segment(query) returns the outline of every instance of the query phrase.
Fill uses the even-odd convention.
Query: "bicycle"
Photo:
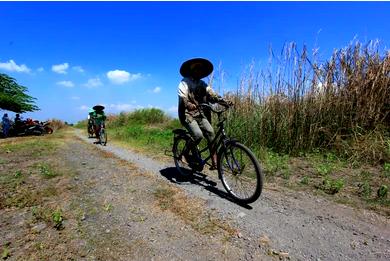
[[[229,138],[225,132],[224,125],[226,118],[221,115],[230,108],[229,104],[220,102],[216,104],[202,104],[198,107],[206,107],[218,115],[218,121],[217,125],[218,129],[214,139],[204,149],[199,149],[199,146],[193,146],[193,140],[189,132],[184,129],[177,129],[173,130],[174,138],[172,149],[175,165],[180,174],[184,176],[189,176],[196,172],[201,172],[206,164],[212,166],[208,162],[212,157],[209,152],[207,158],[202,158],[202,154],[209,150],[210,146],[214,147],[217,154],[217,164],[218,176],[229,195],[238,202],[247,204],[256,201],[260,196],[262,191],[264,176],[259,163],[252,151],[244,145],[233,139]],[[215,108],[216,105],[220,105],[221,109]]]
[[[105,129],[105,124],[103,123],[100,124],[99,137],[99,142],[101,145],[106,146],[107,142],[107,133]]]

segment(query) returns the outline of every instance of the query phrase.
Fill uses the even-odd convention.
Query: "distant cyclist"
[[[94,122],[94,129],[97,140],[97,142],[99,142],[100,134],[100,129],[102,125],[105,129],[105,124],[106,116],[104,112],[104,106],[100,105],[97,105],[93,107],[94,111],[94,113],[92,113],[92,117]]]
[[[211,62],[202,58],[195,58],[184,62],[181,66],[180,70],[180,74],[184,77],[179,84],[178,89],[179,102],[178,111],[180,121],[185,128],[189,130],[194,141],[194,146],[199,144],[203,137],[205,137],[209,145],[216,135],[210,122],[211,120],[211,112],[200,107],[199,104],[209,102],[217,102],[223,99],[215,93],[209,85],[208,85],[201,79],[210,75],[213,70],[213,66]],[[211,156],[212,154],[212,165],[210,169],[213,170],[217,168],[217,156],[214,148],[209,147]]]

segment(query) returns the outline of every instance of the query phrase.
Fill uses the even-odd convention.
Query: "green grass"
[[[152,152],[160,152],[170,148],[172,145],[173,138],[172,131],[173,130],[161,128],[152,128],[147,126],[137,125],[127,126],[120,127],[113,129],[109,129],[108,131],[111,137],[118,140],[123,141],[135,147],[140,148],[145,148]]]
[[[132,146],[155,153],[160,153],[171,148],[173,139],[172,129],[178,128],[182,127],[177,119],[172,119],[166,115],[160,110],[152,108],[154,109],[145,109],[139,110],[129,113],[121,113],[115,116],[112,115],[108,117],[107,126],[108,135],[115,140],[118,140],[127,143]]]
[[[16,170],[15,172],[5,173],[0,173],[0,186],[8,187],[12,189],[14,189],[19,186],[23,183],[26,177],[21,170]]]
[[[46,178],[52,178],[57,176],[60,174],[56,171],[55,171],[53,167],[46,163],[40,163],[36,165],[41,175]]]
[[[278,154],[269,150],[262,149],[260,152],[254,153],[260,156],[258,156],[258,157],[263,164],[265,169],[269,176],[273,176],[277,174],[281,174],[284,178],[288,177],[289,173],[290,173],[288,161],[289,161],[289,156],[285,154],[283,155]]]
[[[339,192],[344,186],[344,180],[342,179],[333,179],[329,177],[325,177],[323,180],[323,183],[318,188],[329,194],[335,194]]]
[[[302,150],[298,153],[299,157],[295,157],[294,154],[282,153],[266,147],[260,147],[250,137],[250,132],[241,142],[251,149],[259,160],[262,167],[265,171],[268,182],[273,181],[285,185],[298,184],[297,189],[308,189],[332,195],[339,193],[343,195],[348,194],[356,200],[367,202],[372,199],[378,187],[378,182],[385,184],[383,178],[390,177],[390,163],[382,164],[383,169],[379,171],[381,175],[376,175],[377,169],[356,157],[349,159],[341,156],[336,149],[314,148],[306,151]],[[114,140],[127,144],[134,148],[139,149],[144,153],[154,155],[158,157],[163,156],[165,151],[170,151],[173,141],[172,129],[183,128],[177,119],[171,119],[155,109],[145,109],[138,111],[109,116],[106,124],[109,136]],[[386,199],[376,200],[375,205],[386,207]],[[249,123],[239,122],[238,131]],[[199,147],[204,147],[207,143],[203,140]],[[234,131],[230,137],[238,137]],[[214,118],[213,123],[216,131],[216,122]],[[83,122],[77,125],[84,128]]]
[[[37,157],[50,155],[54,151],[57,146],[56,143],[50,140],[37,139],[33,140],[28,140],[24,142],[21,142],[13,144],[6,144],[1,146],[1,149],[8,153],[13,153],[13,154],[17,153],[20,157],[21,156]]]
[[[386,178],[390,178],[390,163],[384,163],[382,174],[383,172],[383,174]]]

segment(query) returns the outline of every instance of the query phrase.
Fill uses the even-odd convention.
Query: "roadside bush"
[[[388,187],[385,185],[380,185],[382,186],[378,189],[377,194],[378,198],[383,199],[387,197],[388,191]]]
[[[322,190],[328,194],[335,194],[339,192],[344,186],[344,181],[341,179],[332,179],[328,177],[325,177],[322,184],[318,187]]]

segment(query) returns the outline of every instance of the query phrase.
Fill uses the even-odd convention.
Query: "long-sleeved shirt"
[[[4,127],[9,128],[11,124],[11,121],[8,117],[4,116],[2,118],[2,123],[3,129]]]
[[[188,109],[189,104],[197,105],[201,103],[207,102],[209,100],[213,100],[218,98],[218,95],[214,92],[210,86],[206,84],[203,80],[195,80],[188,78],[183,78],[178,87],[179,105],[179,117],[182,121],[184,119],[181,117],[196,117],[200,116],[200,112],[197,110],[192,111]]]

